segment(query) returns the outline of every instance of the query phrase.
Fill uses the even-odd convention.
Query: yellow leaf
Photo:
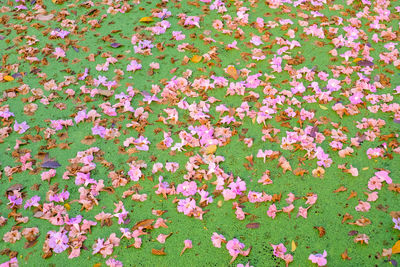
[[[234,80],[236,80],[240,77],[239,76],[237,69],[233,66],[228,66],[227,70],[226,68],[226,73],[231,76]]]
[[[202,60],[202,56],[196,55],[194,55],[191,59],[192,62],[197,63],[201,61]]]
[[[8,82],[11,81],[13,81],[15,79],[11,76],[7,75],[3,77],[4,80]]]
[[[392,248],[392,254],[395,254],[400,253],[400,240],[398,240]]]
[[[369,168],[370,167],[366,167],[362,168],[362,170],[368,170]]]
[[[217,146],[215,145],[208,145],[210,146],[206,147],[205,152],[207,154],[212,154],[217,150]]]
[[[328,108],[322,105],[319,105],[319,107],[323,110],[328,110]]]
[[[101,263],[97,263],[92,266],[94,267],[100,267],[101,265]]]
[[[355,63],[362,60],[362,58],[356,58],[352,61]]]
[[[291,247],[291,251],[294,252],[296,250],[297,246],[295,242],[295,241],[292,240]]]
[[[139,21],[139,22],[148,23],[153,22],[153,18],[151,17],[142,17]]]
[[[65,203],[64,206],[67,210],[70,210],[71,208],[69,204],[67,203]]]

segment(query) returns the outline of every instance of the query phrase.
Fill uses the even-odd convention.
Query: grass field
[[[11,1],[0,1],[0,191],[0,266],[242,266],[398,266],[400,250],[400,145],[400,69],[399,48],[400,4],[396,1],[294,1],[262,0],[124,1]]]

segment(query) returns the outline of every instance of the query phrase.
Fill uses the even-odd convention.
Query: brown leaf
[[[131,230],[133,231],[139,228],[140,227],[142,227],[146,229],[151,229],[153,228],[152,224],[154,221],[154,219],[146,219],[141,221],[140,221],[135,224],[132,228]]]
[[[24,245],[24,247],[25,249],[30,248],[36,245],[38,241],[36,238],[35,240],[26,242]]]
[[[347,212],[344,216],[343,214],[342,225],[345,221],[349,220],[352,220],[353,218],[353,216],[348,213]]]
[[[367,218],[362,217],[362,218],[357,220],[353,223],[349,222],[348,224],[352,225],[365,226],[371,224],[371,221]]]
[[[319,237],[323,237],[326,233],[326,231],[324,227],[320,226],[319,227],[315,226],[313,228],[318,230],[319,232]]]
[[[400,193],[400,184],[399,184],[391,183],[393,184],[389,184],[388,187],[389,190],[397,193]]]
[[[300,168],[296,168],[293,172],[293,174],[295,174],[297,176],[302,176],[303,178],[304,174],[308,173],[308,171],[299,167]]]
[[[81,140],[81,143],[84,144],[89,145],[93,144],[96,140],[97,139],[93,136],[85,136],[85,138]]]
[[[23,189],[25,187],[21,184],[15,184],[11,186],[5,191],[10,192],[11,192],[15,190],[19,191]]]
[[[347,248],[341,255],[342,259],[345,260],[351,260],[351,259],[348,255]]]
[[[160,250],[154,249],[154,247],[151,251],[153,255],[166,255],[165,251],[164,253],[164,248],[163,248]]]
[[[53,252],[52,254],[52,251],[48,251],[48,252],[43,254],[42,257],[44,259],[46,259],[52,256]]]
[[[256,223],[250,223],[246,225],[246,228],[255,229],[260,227],[260,223],[254,222]]]

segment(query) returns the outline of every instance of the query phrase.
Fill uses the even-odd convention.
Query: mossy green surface
[[[231,200],[225,202],[220,195],[208,207],[203,220],[194,219],[177,212],[172,195],[166,200],[154,193],[158,175],[153,175],[154,182],[144,179],[137,182],[144,188],[139,192],[148,194],[148,200],[142,203],[120,198],[122,193],[136,182],[130,182],[128,186],[116,189],[114,194],[100,193],[99,204],[90,211],[81,211],[81,204],[70,203],[69,217],[80,215],[91,220],[101,211],[112,213],[116,202],[122,200],[129,213],[130,223],[124,226],[118,225],[115,218],[112,226],[94,226],[78,258],[68,259],[68,253],[54,254],[49,258],[42,259],[42,249],[47,231],[60,229],[45,220],[33,218],[32,210],[18,209],[21,214],[31,219],[21,227],[39,227],[40,233],[37,245],[24,250],[24,238],[13,244],[0,241],[0,249],[8,248],[18,252],[18,261],[21,266],[92,266],[97,263],[104,265],[105,259],[100,254],[92,255],[92,246],[97,238],[107,238],[113,231],[119,235],[121,227],[131,227],[138,221],[156,217],[151,214],[152,209],[168,210],[162,217],[168,220],[168,229],[159,228],[142,237],[143,243],[141,249],[127,248],[133,240],[122,239],[119,247],[115,247],[113,255],[127,266],[228,266],[231,257],[225,248],[214,248],[210,238],[215,231],[229,239],[236,238],[252,249],[248,257],[239,256],[232,265],[249,263],[254,266],[284,266],[284,262],[274,256],[271,244],[283,243],[290,251],[292,239],[297,243],[296,251],[290,252],[295,259],[289,266],[314,266],[308,259],[309,254],[327,251],[328,266],[390,266],[386,257],[380,257],[383,248],[390,248],[398,239],[399,231],[394,229],[390,211],[398,211],[399,195],[387,189],[387,184],[379,193],[379,199],[371,204],[371,210],[364,214],[354,211],[359,199],[366,200],[367,184],[378,167],[389,170],[394,183],[399,183],[400,171],[400,155],[393,152],[393,159],[367,159],[367,148],[379,146],[383,141],[365,142],[350,156],[341,159],[329,146],[330,136],[320,146],[329,153],[333,163],[321,179],[310,175],[318,160],[307,160],[300,166],[299,157],[304,157],[305,151],[292,152],[280,149],[279,144],[261,141],[263,124],[256,124],[246,117],[236,130],[249,129],[245,136],[254,139],[254,145],[249,148],[235,134],[228,145],[218,148],[215,154],[226,158],[219,166],[246,181],[248,190],[263,191],[269,194],[282,194],[282,201],[275,203],[278,209],[286,205],[284,198],[291,192],[298,196],[305,196],[309,193],[318,193],[318,201],[309,211],[307,219],[281,213],[273,220],[267,216],[268,204],[244,203],[244,211],[250,214],[243,222],[236,219]],[[68,64],[47,56],[48,66],[37,65],[47,77],[59,83],[69,74],[64,70],[68,68],[82,74],[85,68],[90,68],[90,76],[104,75],[110,80],[115,76],[113,69],[123,69],[125,73],[115,93],[125,92],[127,83],[141,91],[150,91],[152,84],[160,84],[160,79],[179,76],[187,69],[193,70],[192,77],[209,76],[211,70],[218,76],[226,76],[222,68],[205,66],[190,62],[185,67],[179,64],[185,55],[191,58],[195,53],[181,52],[168,46],[163,52],[152,49],[153,56],[134,55],[130,39],[141,17],[149,16],[159,1],[144,1],[125,14],[108,15],[102,22],[100,28],[89,30],[82,35],[71,34],[65,39],[51,40],[40,32],[44,29],[61,27],[58,21],[39,22],[46,27],[39,30],[15,17],[28,11],[5,12],[0,14],[11,16],[8,25],[2,25],[1,36],[10,29],[10,34],[0,41],[0,56],[8,55],[8,64],[20,63],[19,71],[27,74],[11,82],[0,83],[1,93],[26,82],[32,88],[43,88],[38,77],[30,72],[30,64],[20,61],[16,49],[25,43],[24,38],[16,47],[6,50],[18,36],[34,35],[40,40],[34,47],[41,49],[47,43],[55,47],[67,40],[77,40],[77,44],[88,47],[91,51],[85,52],[81,49],[77,52],[71,47],[66,51]],[[212,27],[212,21],[221,17],[215,12],[209,12],[200,23],[201,28],[185,29],[177,25],[177,14],[202,15],[202,10],[182,1],[180,10],[175,5],[179,3],[172,1],[165,6],[174,14],[168,20],[172,26],[166,34],[155,36],[156,42],[174,43],[178,45],[187,42],[199,49],[198,55],[206,54],[213,45],[217,45],[222,67],[234,64],[238,70],[251,62],[258,63],[252,74],[258,71],[272,73],[268,60],[245,62],[239,53],[250,50],[238,40],[239,50],[223,50],[224,46],[233,41],[234,37],[217,33]],[[127,137],[140,135],[137,131],[129,129],[118,138],[122,142],[116,146],[113,140],[103,140],[98,136],[92,145],[81,144],[80,140],[91,133],[92,123],[86,122],[58,131],[68,133],[68,139],[62,140],[54,134],[57,144],[69,142],[69,149],[44,150],[45,140],[34,143],[29,141],[21,148],[31,150],[32,157],[39,152],[47,152],[61,164],[51,183],[59,182],[59,187],[69,186],[70,200],[79,199],[78,187],[74,183],[74,178],[63,180],[61,176],[76,153],[95,146],[105,152],[104,158],[115,165],[115,169],[128,171],[128,155],[118,153],[118,148]],[[162,172],[166,182],[182,183],[188,158],[182,151],[173,156],[167,151],[158,150],[155,145],[163,139],[162,133],[154,134],[156,127],[175,133],[188,128],[176,125],[167,126],[157,120],[168,104],[150,103],[151,112],[143,135],[151,141],[150,150],[132,154],[147,162],[148,168],[144,172],[145,177],[151,175],[151,155],[157,156],[157,162],[177,161],[181,166],[176,173]],[[26,121],[30,126],[49,127],[47,120],[70,119],[78,104],[60,91],[57,99],[46,106],[37,102],[38,109],[33,117],[23,113],[23,95],[8,99],[0,105],[8,104],[18,122]],[[340,118],[331,108],[332,101],[322,110],[318,103],[306,103],[301,107],[316,111],[315,117],[325,116],[349,129],[348,137],[355,137],[358,130],[354,125],[365,117],[386,120],[381,135],[399,133],[400,125],[393,122],[393,114],[380,112],[374,114],[365,109],[360,109],[360,114]],[[40,174],[30,175],[27,171],[14,174],[10,183],[4,173],[0,181],[1,194],[0,215],[6,217],[10,211],[5,192],[10,185],[21,182],[25,187],[26,199],[38,194],[44,200],[50,184],[41,181]],[[328,53],[334,46],[315,47],[314,43],[318,38],[309,36],[309,41],[300,41],[302,47],[294,49],[291,53],[301,53],[307,60],[296,68],[318,66],[319,70],[329,71],[328,65],[338,64],[330,61]],[[106,59],[98,56],[95,62],[89,62],[84,58],[99,51],[140,58],[143,69],[133,74],[126,72],[127,58],[110,66],[110,71],[96,73],[95,65],[104,63]],[[258,149],[279,150],[290,162],[294,170],[299,166],[310,172],[302,177],[289,172],[283,173],[276,160],[263,161],[255,157]],[[225,96],[227,88],[215,88],[206,93],[224,101],[212,104],[209,114],[215,117],[209,121],[216,124],[220,116],[214,109],[221,102],[228,107],[240,107],[242,96]],[[13,131],[0,145],[0,168],[19,165],[12,156],[13,148],[21,135]],[[79,20],[89,10],[78,6],[56,5],[46,0],[47,10],[67,10],[72,13],[68,18],[77,20],[78,30],[90,26]],[[292,18],[269,8],[261,0],[258,8],[251,8],[249,22],[268,13],[272,14],[264,20]],[[371,220],[371,224],[363,227],[341,223],[344,213],[351,213],[356,221],[363,215]],[[111,186],[107,169],[98,162],[91,176],[96,180],[104,179],[105,186]],[[391,93],[400,82],[399,70],[391,66],[385,67],[393,70],[395,74],[387,74],[391,79],[391,87],[380,90],[375,94]],[[356,244],[348,233],[355,230],[370,236],[369,244]],[[361,171],[357,177],[342,172],[336,165],[349,163]],[[256,182],[267,168],[271,173],[273,184],[265,186]],[[216,40],[215,44],[206,45],[197,37],[206,30],[211,30],[210,37]],[[93,102],[86,103],[88,109],[105,101],[116,103],[115,99],[96,96]],[[289,131],[273,119],[265,122],[282,130],[277,136],[281,139]],[[182,30],[186,37],[184,41],[170,41],[173,30]],[[123,46],[113,48],[100,38],[108,34]],[[153,76],[147,75],[148,65],[154,61],[159,62],[161,67]],[[372,57],[377,58],[383,49],[382,43],[373,43]],[[185,239],[193,240],[193,247],[179,257]],[[291,77],[285,72],[275,74],[274,85]],[[0,238],[15,224],[11,218],[6,225],[0,228]],[[250,171],[243,165],[249,155],[254,155],[254,165]],[[157,243],[156,238],[160,234],[173,233],[164,244]],[[13,23],[28,26],[26,31],[19,34],[12,28]],[[278,27],[269,30],[271,37],[282,36],[285,32]],[[160,249],[165,246],[166,256],[152,255],[151,248]],[[230,4],[228,15],[237,16],[233,1],[225,1]],[[97,20],[107,11],[107,6],[99,4]],[[258,34],[252,27],[244,27],[247,43],[251,32]],[[142,97],[139,93],[132,102],[133,107],[139,107]],[[320,12],[330,17],[338,13],[326,8]],[[322,238],[314,227],[324,226],[326,233]],[[379,64],[372,72],[371,77],[384,71]],[[251,222],[261,223],[258,229],[245,228]],[[78,92],[84,81],[68,86]],[[35,183],[42,184],[36,193],[28,189]],[[55,103],[65,103],[67,108],[61,111],[55,107]],[[346,249],[351,260],[342,260],[341,255]],[[305,198],[295,201],[296,209],[305,203]],[[341,186],[346,186],[347,192],[332,193]],[[189,103],[202,101],[199,97],[185,99]],[[347,200],[351,191],[357,192],[357,197]],[[179,110],[181,118],[186,119],[189,113]],[[398,21],[387,22],[398,30]],[[212,190],[216,187],[209,182],[216,180],[214,175],[212,180],[206,182]],[[320,127],[320,132],[332,127],[328,124]],[[262,88],[250,89],[258,93],[263,96]],[[289,121],[292,126],[300,127],[296,120]],[[0,262],[8,261],[8,256],[1,255]],[[395,94],[393,103],[399,103],[400,97]],[[199,148],[186,148],[187,151],[199,152]],[[124,127],[130,119],[117,122]],[[348,99],[335,93],[345,104]],[[155,60],[159,55],[166,55],[164,60]],[[74,58],[80,59],[81,63],[71,64]],[[32,127],[26,134],[37,134]],[[347,48],[339,48],[337,53],[342,54]],[[170,58],[177,59],[178,64],[172,64]],[[393,255],[391,259],[400,260],[399,255]],[[280,46],[274,45],[271,50],[276,51]],[[370,38],[374,32],[365,31]],[[107,127],[111,127],[112,120],[108,120]],[[174,141],[179,141],[179,136],[173,136]],[[197,38],[191,38],[189,34],[196,34]],[[174,74],[169,71],[178,66]],[[289,84],[281,87],[290,90]],[[222,207],[217,206],[218,201],[222,201]],[[347,4],[336,0],[335,4]],[[305,121],[302,128],[311,123]],[[119,29],[119,34],[110,32]],[[354,72],[351,79],[358,77]],[[27,3],[28,10],[33,6]],[[336,79],[345,79],[343,75]],[[313,93],[309,89],[305,94]],[[253,108],[255,103],[248,103]]]

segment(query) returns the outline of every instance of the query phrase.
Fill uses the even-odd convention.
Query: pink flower
[[[58,47],[56,47],[54,52],[52,54],[56,56],[57,58],[57,59],[61,57],[65,57],[66,56],[65,52],[62,48]]]
[[[26,121],[23,122],[19,124],[16,120],[14,126],[14,131],[20,134],[21,134],[27,131],[30,127],[26,122]]]
[[[137,62],[136,60],[132,60],[128,66],[127,64],[127,71],[134,71],[142,69],[142,65]]]
[[[277,208],[276,208],[275,204],[271,204],[269,207],[268,212],[267,210],[267,215],[272,218],[274,219],[276,216],[276,212],[278,212]]]
[[[192,248],[192,241],[190,240],[184,240],[184,247],[180,254],[180,256],[184,253],[186,249],[188,249]]]
[[[381,180],[376,176],[374,176],[370,178],[368,182],[368,187],[370,190],[374,190],[376,189],[381,190],[382,186]]]
[[[281,243],[277,245],[270,244],[273,248],[274,251],[273,252],[274,256],[282,258],[284,254],[285,254],[287,250],[285,246],[284,247],[283,243]]]
[[[355,207],[356,211],[362,212],[366,212],[370,210],[369,209],[371,208],[371,206],[368,202],[360,201],[359,200],[359,204]]]
[[[68,248],[68,242],[69,240],[64,230],[58,232],[52,231],[50,231],[48,232],[49,236],[49,240],[48,244],[51,249],[56,253],[60,253],[64,251]]]
[[[214,247],[221,248],[221,242],[226,243],[226,239],[223,235],[217,234],[219,233],[214,232],[211,238],[212,244],[213,242]]]
[[[112,258],[109,258],[106,262],[107,265],[111,267],[121,267],[123,266],[122,262]]]
[[[159,234],[157,238],[156,238],[158,242],[162,243],[163,244],[165,243],[166,239],[167,238],[172,234],[165,235],[167,234]]]
[[[181,199],[179,200],[177,208],[178,212],[182,212],[186,215],[187,215],[191,214],[196,206],[196,204],[195,200],[190,198],[185,198],[187,199]]]
[[[363,102],[361,99],[361,98],[365,96],[360,92],[358,92],[354,93],[351,97],[350,95],[349,100],[352,102],[350,103],[357,105],[355,104],[359,104]]]
[[[42,173],[41,176],[42,181],[46,181],[46,179],[49,183],[50,181],[50,179],[56,175],[56,170],[54,169],[50,169],[49,171],[45,172]]]
[[[303,218],[307,218],[307,214],[308,210],[311,206],[307,208],[302,208],[304,207],[300,206],[299,209],[297,216],[297,217],[302,216]]]
[[[376,177],[378,177],[382,183],[384,180],[387,184],[391,184],[392,183],[392,179],[388,176],[389,172],[385,170],[380,171],[376,172],[375,173]]]
[[[240,255],[247,256],[249,253],[251,248],[248,248],[250,249],[244,251],[243,248],[244,250],[245,245],[238,240],[239,239],[234,238],[234,239],[228,241],[226,245],[226,249],[230,252],[229,253],[232,257],[231,261],[229,262],[231,263],[235,260],[238,255]]]
[[[327,252],[324,250],[323,254],[310,254],[308,259],[312,261],[312,263],[316,263],[319,266],[325,266],[327,264],[326,255],[327,257]]]
[[[196,194],[197,190],[197,186],[196,182],[192,181],[188,182],[189,181],[186,181],[181,184],[178,185],[177,188],[176,192],[178,193],[182,193],[182,195],[187,196],[191,196]]]

